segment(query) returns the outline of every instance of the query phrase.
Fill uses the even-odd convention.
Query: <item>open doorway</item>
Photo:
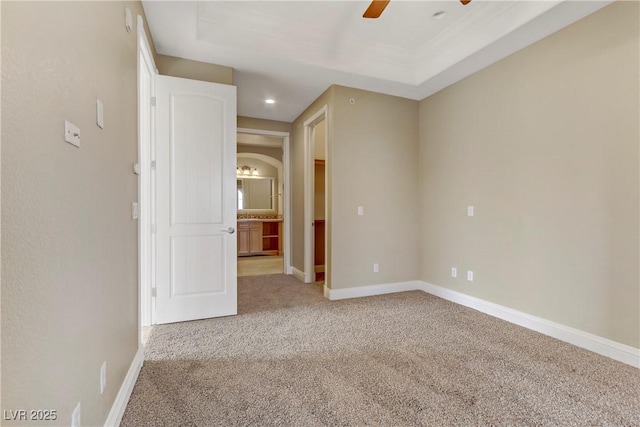
[[[314,272],[315,276],[312,281],[323,286],[325,282],[326,258],[326,241],[325,237],[326,231],[325,223],[326,219],[326,154],[325,156],[326,149],[325,120],[321,120],[313,129],[314,160],[313,183],[314,194],[313,201],[314,205],[313,234],[314,242],[313,248],[314,254]]]
[[[237,159],[237,204],[238,219],[237,228],[238,250],[238,277],[274,274],[291,274],[290,260],[289,191],[289,134],[285,132],[277,132],[239,128],[238,132]]]
[[[305,131],[305,176],[304,209],[304,279],[305,283],[316,283],[324,287],[328,285],[328,247],[327,243],[328,198],[327,173],[328,169],[327,125],[327,107],[325,106],[304,123]]]

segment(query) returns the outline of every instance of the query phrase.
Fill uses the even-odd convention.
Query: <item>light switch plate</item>
[[[108,362],[104,361],[101,367],[100,372],[100,393],[103,394],[106,388],[107,380],[107,363]]]
[[[474,215],[474,206],[470,205],[468,206],[467,207],[467,214],[469,217],[473,217]]]
[[[455,278],[457,277],[457,268],[455,267],[451,267],[451,276]]]
[[[96,121],[97,125],[101,128],[104,128],[104,110],[102,101],[99,99],[97,99],[96,104]]]
[[[363,206],[358,206],[357,211],[359,216],[363,216],[364,210],[363,211]]]
[[[467,280],[469,281],[473,281],[474,279],[474,275],[473,271],[467,271]]]
[[[80,146],[80,129],[76,126],[68,121],[65,121],[65,126],[64,133],[65,141],[79,148]]]
[[[139,206],[137,202],[132,202],[131,211],[132,219],[136,220],[139,216]]]

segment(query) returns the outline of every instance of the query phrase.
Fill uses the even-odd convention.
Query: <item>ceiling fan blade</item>
[[[379,17],[387,6],[390,0],[373,0],[363,15],[364,18],[370,18],[374,19]]]
[[[464,5],[466,5],[472,1],[470,0],[460,0],[460,2]]]

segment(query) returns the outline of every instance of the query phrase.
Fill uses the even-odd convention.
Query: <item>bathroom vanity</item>
[[[238,251],[238,256],[273,255],[281,255],[282,250],[281,241],[282,219],[252,219],[238,219],[237,227]]]
[[[277,176],[277,169],[265,163],[261,164],[255,160],[244,158],[238,158],[237,193],[237,254],[242,257],[266,255],[282,255],[282,226],[281,201],[278,189],[280,185]],[[245,175],[245,171],[252,172]],[[241,162],[246,164],[241,167]]]

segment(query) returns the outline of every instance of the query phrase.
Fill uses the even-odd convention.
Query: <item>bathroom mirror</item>
[[[237,197],[238,203],[236,208],[240,211],[254,210],[267,211],[274,211],[274,179],[270,177],[245,177],[243,178],[237,178]]]

